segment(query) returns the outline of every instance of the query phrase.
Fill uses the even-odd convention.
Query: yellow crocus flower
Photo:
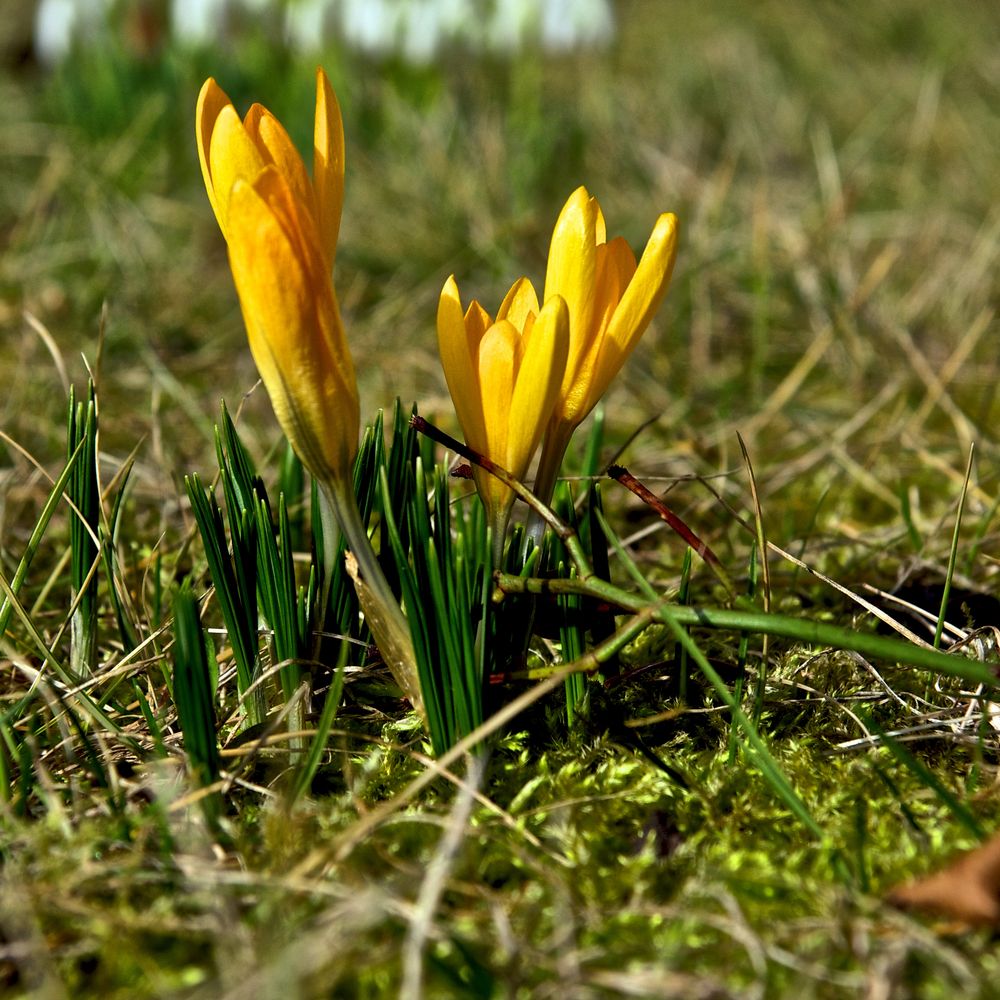
[[[670,212],[659,216],[639,263],[624,238],[607,239],[605,220],[598,202],[582,185],[569,197],[556,222],[550,246],[545,284],[545,301],[554,296],[564,297],[569,309],[569,347],[567,364],[554,410],[546,432],[535,491],[543,501],[548,501],[566,448],[574,430],[599,401],[648,326],[668,288],[676,256],[678,219]]]
[[[437,318],[439,351],[446,379],[467,444],[520,479],[524,478],[555,405],[563,377],[569,342],[569,312],[561,296],[552,296],[541,310],[532,283],[523,277],[513,285],[500,307],[495,322],[475,299],[464,311],[454,276],[448,278],[440,297]],[[495,545],[501,546],[514,496],[510,489],[483,469],[474,469],[476,485],[494,531]]]
[[[324,71],[317,70],[312,179],[282,124],[262,106],[253,104],[242,122],[226,95],[211,78],[203,86],[197,103],[196,130],[199,155],[209,199],[228,245],[231,266],[252,353],[280,425],[302,461],[321,486],[322,514],[334,516],[349,542],[357,591],[369,624],[389,668],[420,714],[424,711],[408,624],[379,566],[359,513],[353,490],[353,462],[357,451],[360,417],[355,374],[332,281],[344,189],[344,134],[338,102]],[[336,552],[336,533],[328,523],[323,534],[331,548],[325,555],[328,582]]]
[[[331,278],[343,200],[344,156],[343,128],[338,103],[324,71],[317,71],[312,179],[284,128],[270,112],[255,103],[241,122],[229,99],[212,78],[206,81],[198,98],[196,124],[199,155],[209,198],[228,245],[231,267],[246,326],[251,351],[283,430],[308,469],[320,482],[349,481],[358,439],[360,417],[355,375]]]

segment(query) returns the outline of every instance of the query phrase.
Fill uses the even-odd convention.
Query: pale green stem
[[[332,480],[323,484],[321,488],[347,540],[348,547],[357,564],[357,573],[348,571],[352,578],[367,622],[382,655],[394,678],[417,711],[423,716],[424,712],[415,657],[409,627],[405,616],[382,571],[363,522],[350,484]]]
[[[321,554],[323,574],[319,605],[321,619],[316,641],[317,651],[321,640],[319,633],[322,629],[322,616],[326,616],[339,545],[341,530],[331,497],[327,489],[321,486],[318,490],[318,504],[322,528],[323,550]]]
[[[574,432],[575,427],[561,421],[551,423],[544,437],[533,492],[536,498],[545,506],[549,506],[565,453]],[[531,539],[537,547],[540,543],[545,530],[545,522],[537,511],[532,511],[527,520],[525,540]]]
[[[512,494],[509,502],[505,503],[501,509],[494,511],[487,507],[487,514],[490,521],[492,537],[492,569],[500,569],[503,564],[503,552],[514,499]]]

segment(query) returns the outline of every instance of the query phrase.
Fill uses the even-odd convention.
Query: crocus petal
[[[604,366],[598,363],[606,346],[608,324],[636,270],[635,256],[625,240],[619,237],[597,246],[597,263],[591,336],[587,340],[584,351],[577,355],[571,381],[568,375],[563,384],[569,383],[569,390],[564,392],[558,411],[562,419],[575,424],[581,422],[593,408],[607,389],[614,372],[603,379]]]
[[[527,315],[536,315],[540,312],[537,296],[531,282],[525,276],[515,282],[505,297],[497,313],[497,320],[508,319],[519,330],[523,331]]]
[[[478,353],[478,346],[487,329],[492,325],[493,321],[489,314],[475,298],[466,311],[464,318],[470,354],[474,359]]]
[[[212,135],[218,118],[224,107],[231,107],[231,101],[212,77],[205,81],[199,94],[196,110],[196,135],[199,158],[206,189],[214,212],[221,225],[221,217],[216,196],[209,163],[209,153]]]
[[[324,482],[350,476],[360,419],[354,375],[330,281],[316,284],[296,245],[266,200],[247,182],[238,178],[230,196],[230,259],[253,356],[283,430],[312,474]]]
[[[672,213],[665,213],[659,217],[634,274],[608,325],[607,339],[617,344],[625,357],[630,353],[653,317],[669,286],[676,257],[678,220]],[[606,377],[609,383],[617,368]]]
[[[476,359],[478,352],[478,337],[474,348],[470,346],[466,318],[463,314],[459,292],[455,279],[453,275],[447,280],[440,296],[437,315],[437,327],[439,351],[449,390],[467,443],[477,451],[485,451],[487,443],[481,403]]]
[[[313,182],[315,188],[318,228],[331,269],[334,263],[343,203],[345,154],[343,126],[339,104],[325,72],[318,67],[317,78],[314,141]]]
[[[507,460],[508,427],[510,419],[510,406],[520,361],[521,341],[519,332],[508,320],[500,320],[488,329],[480,344],[478,362],[479,384],[483,387],[482,408],[487,440],[486,453],[496,461],[504,465]]]
[[[229,241],[229,196],[237,179],[251,180],[259,174],[266,164],[262,155],[250,137],[232,105],[222,107],[217,116],[210,140],[208,160],[217,217],[225,238]]]
[[[284,177],[297,204],[304,210],[315,216],[315,199],[313,187],[301,158],[286,130],[272,114],[259,104],[254,104],[243,119],[247,133],[265,161],[274,165],[280,175]]]
[[[267,165],[255,179],[252,185],[257,194],[267,203],[289,242],[294,248],[304,272],[316,287],[330,285],[330,277],[321,248],[314,217],[296,196],[286,176],[273,165]],[[341,346],[348,356],[346,340]]]
[[[604,330],[611,316],[636,272],[637,264],[635,256],[627,241],[621,237],[617,237],[611,241],[598,245],[595,294],[594,327],[598,330]]]
[[[606,220],[598,202],[595,197],[594,201],[596,208],[595,239],[596,244],[599,246],[607,242],[607,235]]]
[[[563,377],[569,342],[569,312],[563,297],[554,295],[540,312],[535,290],[526,278],[514,283],[501,306],[495,323],[475,299],[462,317],[458,291],[452,276],[442,292],[438,312],[438,337],[442,364],[466,441],[470,446],[523,481],[528,468],[553,411]],[[478,466],[473,471],[477,489],[495,533],[495,544],[500,545],[514,498],[513,490]]]
[[[596,274],[596,248],[598,205],[585,188],[580,186],[568,199],[558,218],[553,232],[548,259],[544,295],[545,301],[556,295],[561,295],[566,301],[570,314],[570,346],[563,388],[565,394],[570,391],[579,360],[586,350],[592,326],[593,304],[593,292]]]
[[[669,286],[676,254],[677,219],[670,213],[660,216],[637,268],[608,322],[606,332],[596,341],[597,351],[588,361],[591,368],[586,390],[573,400],[575,408],[573,419],[577,422],[583,419],[600,399],[635,347],[650,322]],[[618,255],[609,261],[609,267],[621,268],[617,280],[621,280],[628,273],[629,265],[625,257]],[[563,412],[571,410],[568,405]]]
[[[569,314],[565,301],[558,296],[548,300],[534,324],[529,336],[522,336],[523,355],[509,408],[506,461],[509,469],[519,478],[523,478],[551,414],[559,392],[569,344]]]
[[[510,406],[520,360],[521,345],[519,332],[508,320],[500,320],[488,329],[480,345],[478,360],[478,374],[481,393],[482,418],[485,426],[486,444],[480,451],[502,466],[507,467],[507,443],[510,420]],[[513,503],[513,493],[495,477],[481,468],[475,468],[474,474],[478,490],[486,505],[491,519],[495,521]],[[518,477],[519,470],[507,468],[511,473]]]

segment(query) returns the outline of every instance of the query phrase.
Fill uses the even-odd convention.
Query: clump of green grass
[[[221,787],[210,769],[201,780],[223,803],[217,826],[179,762],[192,749],[173,707],[172,585],[208,566],[182,484],[185,473],[213,477],[219,394],[233,400],[255,383],[220,243],[199,185],[191,131],[194,95],[204,75],[216,74],[241,106],[267,77],[269,102],[283,120],[298,123],[313,68],[254,42],[222,55],[172,53],[142,68],[117,55],[95,76],[71,61],[54,80],[3,75],[0,290],[6,399],[0,404],[0,571],[25,613],[7,603],[0,656],[0,735],[5,795],[0,810],[0,980],[11,992],[109,996],[397,993],[414,953],[428,995],[838,995],[862,992],[990,996],[997,969],[985,935],[949,939],[877,902],[885,887],[930,867],[992,827],[996,739],[974,685],[885,660],[779,636],[765,650],[760,635],[692,629],[690,635],[729,691],[745,676],[743,706],[820,837],[811,836],[733,734],[732,713],[689,660],[687,698],[679,700],[680,638],[665,625],[650,627],[620,654],[620,675],[593,683],[570,728],[560,684],[503,728],[463,825],[460,758],[439,771],[386,674],[366,669],[355,646],[310,788],[288,807],[291,746],[219,718]],[[869,588],[923,594],[932,641],[946,579],[952,585],[948,622],[963,629],[995,621],[978,596],[996,593],[996,215],[994,22],[985,9],[879,4],[818,13],[807,5],[767,4],[738,12],[682,3],[664,35],[659,4],[623,5],[619,40],[611,53],[409,69],[330,54],[349,129],[348,197],[337,277],[369,413],[404,390],[432,420],[454,429],[432,351],[434,301],[450,270],[497,297],[520,272],[540,276],[550,224],[567,192],[584,180],[635,244],[651,211],[676,210],[686,233],[672,291],[658,322],[609,399],[600,462],[624,462],[707,542],[744,593],[757,531],[736,430],[748,444],[766,537],[808,568],[771,551],[771,608],[869,636],[877,625],[859,597],[922,629]],[[609,522],[652,587],[699,605],[725,601],[725,590],[703,563],[683,571],[683,546],[648,507],[608,482],[601,491]],[[100,425],[95,458],[65,467],[65,385],[85,385],[81,348],[96,378]],[[274,498],[281,447],[260,391],[240,406],[239,432]],[[103,497],[91,537],[46,476],[84,467]],[[91,571],[98,585],[93,649],[70,661],[71,602]],[[221,705],[239,700],[233,661],[216,637]],[[209,600],[204,623],[221,628],[222,612]],[[309,550],[304,515],[294,553]]]

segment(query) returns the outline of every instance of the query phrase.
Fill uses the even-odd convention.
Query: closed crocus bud
[[[574,430],[599,401],[648,326],[668,289],[676,255],[677,219],[671,212],[660,215],[638,264],[628,243],[620,236],[608,242],[604,217],[597,201],[581,186],[569,197],[556,222],[550,246],[545,285],[545,301],[558,295],[566,301],[569,312],[569,347],[567,363],[552,417],[547,428],[535,491],[544,502],[550,497],[561,460]]]
[[[527,278],[518,280],[501,303],[495,322],[476,300],[463,310],[456,281],[450,276],[441,293],[437,317],[439,350],[446,379],[467,444],[522,481],[553,411],[562,382],[569,342],[568,309],[560,296],[552,296],[541,310],[534,290]],[[473,471],[478,491],[487,511],[497,545],[501,543],[514,497],[508,486],[478,467]]]
[[[255,104],[241,121],[228,98],[211,78],[205,83],[198,99],[196,125],[199,155],[209,198],[228,245],[231,267],[248,334],[250,348],[280,424],[304,464],[320,482],[349,481],[358,439],[360,416],[355,374],[331,278],[343,200],[343,130],[338,103],[325,73],[317,71],[317,88],[312,179],[282,124],[264,108]]]
[[[420,714],[424,712],[408,624],[382,572],[357,507],[353,489],[353,464],[357,449],[360,419],[356,380],[332,280],[343,198],[344,140],[339,105],[322,69],[318,69],[312,178],[281,123],[263,107],[255,104],[241,121],[226,95],[211,78],[203,85],[197,105],[196,126],[199,155],[209,198],[229,248],[229,259],[246,326],[251,351],[282,428],[300,458],[319,483],[322,517],[334,517],[348,540],[353,557],[352,571],[369,626],[391,671]],[[336,544],[324,554],[327,582],[333,572]],[[331,523],[323,535],[334,544],[337,536]]]

